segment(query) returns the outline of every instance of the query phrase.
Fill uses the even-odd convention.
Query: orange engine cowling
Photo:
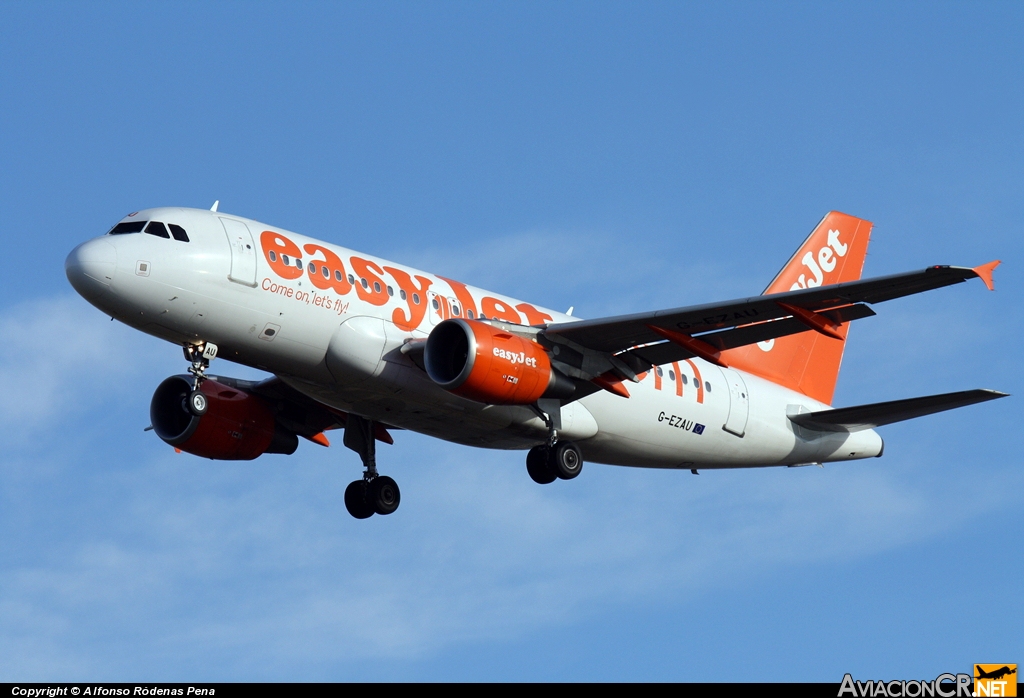
[[[296,435],[280,427],[266,404],[259,397],[210,379],[204,381],[200,389],[208,399],[208,410],[201,416],[194,415],[188,410],[187,399],[193,386],[188,376],[179,375],[166,378],[156,389],[151,402],[151,423],[156,434],[167,443],[183,451],[202,457],[221,460],[251,460],[265,453],[292,454],[298,446]]]
[[[458,319],[450,319],[439,324],[428,337],[424,352],[424,364],[429,377],[442,388],[462,397],[490,404],[525,405],[533,403],[541,397],[569,397],[576,389],[571,380],[553,369],[545,349],[535,342],[479,321]]]

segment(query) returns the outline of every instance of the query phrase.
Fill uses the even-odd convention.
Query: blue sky
[[[737,297],[760,291],[825,212],[837,209],[876,222],[865,274],[879,275],[944,263],[973,266],[999,257],[995,294],[976,282],[886,304],[853,328],[835,400],[841,406],[982,386],[1020,394],[1024,165],[1024,8],[1019,4],[910,4],[292,3],[68,4],[0,3],[0,236],[7,260],[0,299],[0,530],[0,678],[7,680],[382,680],[810,680],[928,678],[978,662],[1024,662],[1020,508],[1024,501],[1017,397],[884,428],[884,458],[824,467],[689,474],[589,465],[578,480],[542,488],[527,479],[522,454],[480,451],[403,433],[378,458],[402,486],[403,506],[396,516],[356,522],[343,510],[342,491],[360,470],[354,453],[304,444],[295,455],[224,464],[178,454],[147,432],[149,398],[161,379],[184,368],[179,349],[111,322],[72,292],[62,272],[66,252],[133,210],[157,205],[210,206],[430,270],[586,317]],[[216,371],[244,377],[255,372],[223,363]]]

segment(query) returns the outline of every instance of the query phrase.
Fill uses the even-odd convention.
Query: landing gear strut
[[[548,484],[557,479],[569,480],[578,476],[582,470],[583,460],[581,450],[572,441],[559,441],[557,429],[561,428],[560,405],[557,400],[539,400],[536,406],[531,406],[536,414],[543,419],[548,429],[548,438],[546,444],[532,448],[527,455],[527,469],[531,479],[540,484]]]
[[[191,363],[188,372],[194,376],[193,389],[186,400],[186,407],[189,412],[197,416],[202,416],[208,410],[208,399],[200,390],[202,383],[205,379],[205,370],[209,367],[210,361],[216,357],[218,349],[216,344],[207,342],[196,345],[190,344],[183,346],[185,359]]]
[[[353,517],[359,519],[368,518],[374,514],[388,515],[396,511],[400,503],[400,491],[397,484],[392,478],[378,475],[375,460],[375,423],[353,414],[348,414],[343,442],[345,446],[358,453],[365,469],[362,479],[354,481],[347,486],[344,497],[346,508]]]

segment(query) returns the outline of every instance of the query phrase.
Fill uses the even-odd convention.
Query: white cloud
[[[77,412],[84,403],[94,405],[116,397],[143,366],[147,365],[144,336],[104,317],[76,296],[64,296],[31,301],[4,309],[0,317],[0,331],[5,340],[0,346],[0,390],[6,398],[0,402],[0,419],[3,425],[3,437],[9,438],[52,422],[58,414]]]

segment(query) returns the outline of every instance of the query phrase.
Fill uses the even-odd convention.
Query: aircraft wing
[[[298,392],[276,377],[269,378],[261,381],[254,381],[212,375],[208,377],[233,388],[257,395],[265,399],[275,413],[275,418],[286,428],[300,436],[310,438],[319,433],[344,426],[345,422],[344,415],[335,414],[325,406]]]
[[[973,404],[1009,396],[1005,393],[984,389],[971,390],[843,408],[792,415],[788,418],[797,425],[817,430],[830,431],[857,431],[872,428]]]
[[[614,354],[633,349],[636,356],[656,365],[664,362],[656,349],[641,346],[663,341],[667,337],[659,329],[690,336],[698,334],[700,340],[718,350],[749,344],[810,329],[806,315],[824,315],[829,322],[846,321],[875,314],[862,303],[872,304],[947,286],[979,277],[991,288],[991,274],[996,262],[975,268],[935,266],[918,271],[724,302],[582,321],[550,324],[542,330],[542,335],[556,342],[561,338],[589,350]],[[678,345],[668,361],[700,355],[696,352],[680,353]],[[808,312],[802,320],[796,316],[792,308]]]
[[[323,432],[346,427],[347,413],[322,404],[293,388],[276,376],[260,381],[254,381],[211,375],[210,377],[225,385],[257,395],[267,401],[275,415],[275,419],[283,426],[298,435],[322,445],[328,445]],[[374,429],[377,440],[392,444],[393,440],[387,429],[392,427],[377,422]]]

